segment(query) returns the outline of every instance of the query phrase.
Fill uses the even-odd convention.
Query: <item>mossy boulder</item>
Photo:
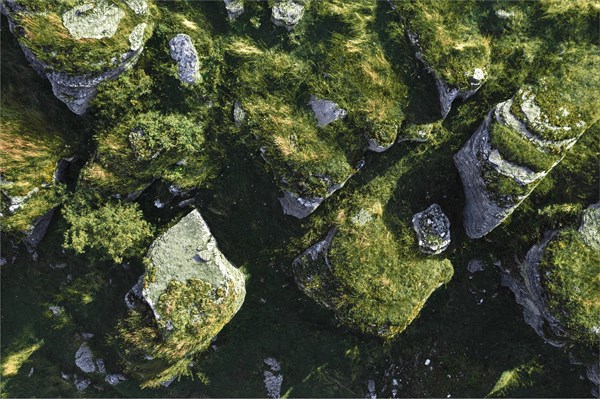
[[[35,70],[50,81],[54,95],[67,105],[75,114],[82,114],[87,111],[90,101],[97,93],[97,87],[101,82],[115,78],[134,65],[139,57],[145,42],[152,34],[153,24],[153,15],[157,12],[155,6],[145,1],[126,1],[100,0],[44,3],[30,0],[5,1],[0,9],[8,18],[10,29],[17,38],[27,58]]]
[[[219,332],[232,318],[241,307],[245,296],[245,282],[243,273],[232,265],[219,250],[215,239],[198,211],[193,210],[154,241],[148,252],[146,259],[147,270],[140,282],[141,289],[132,289],[132,296],[137,292],[150,308],[153,317],[147,318],[142,310],[134,310],[120,327],[120,336],[131,356],[128,371],[138,376],[143,382],[143,386],[155,387],[179,375],[189,374],[189,367],[195,356],[204,351]]]

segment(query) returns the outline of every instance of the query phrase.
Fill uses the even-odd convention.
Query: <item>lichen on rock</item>
[[[62,20],[64,25],[75,39],[99,39],[112,37],[116,33],[121,19],[125,16],[125,12],[116,5],[105,0],[97,0],[97,1],[80,5],[73,8],[63,13]]]
[[[304,15],[305,0],[277,0],[275,4],[273,5],[271,19],[276,26],[282,26],[291,31],[298,23]]]
[[[436,204],[433,204],[425,210],[414,215],[412,219],[413,227],[417,233],[418,239],[419,247],[424,253],[431,254],[438,254],[444,251],[450,244],[450,223],[447,217],[443,212],[440,206]]]

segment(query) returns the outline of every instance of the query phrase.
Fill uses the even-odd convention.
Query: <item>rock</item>
[[[144,35],[147,25],[146,23],[141,23],[136,25],[129,36],[130,50],[135,52],[141,49],[144,43]]]
[[[114,57],[86,64],[87,59],[75,59],[72,61],[82,64],[77,73],[63,71],[59,66],[55,66],[51,58],[47,57],[43,59],[35,54],[51,54],[52,49],[27,47],[22,39],[23,26],[18,25],[12,17],[15,13],[20,15],[19,21],[27,21],[31,18],[22,18],[23,15],[33,14],[43,18],[50,18],[55,14],[53,10],[55,6],[49,5],[46,13],[31,13],[16,2],[4,2],[0,11],[7,16],[10,30],[15,34],[24,53],[33,68],[40,76],[45,77],[50,81],[54,95],[65,104],[74,114],[83,115],[89,107],[91,100],[97,95],[97,87],[101,82],[114,79],[133,66],[137,61],[143,49],[143,32],[146,27],[142,24],[138,24],[130,34],[131,45],[115,48]],[[120,20],[125,18],[126,12],[114,3],[106,0],[96,0],[79,5],[57,17],[62,19],[63,24],[73,39],[90,41],[111,38],[120,31]],[[129,0],[125,3],[136,5],[147,7],[146,2],[141,0]],[[57,40],[66,40],[57,33]],[[100,64],[104,68],[97,68]]]
[[[495,106],[487,115],[485,119],[474,134],[454,157],[454,162],[460,174],[465,193],[466,203],[464,211],[464,225],[467,235],[471,238],[480,238],[487,234],[505,220],[533,190],[538,183],[564,158],[566,152],[576,141],[581,134],[577,132],[574,138],[557,141],[547,140],[532,132],[526,123],[518,119],[511,111],[514,99],[510,99]],[[528,168],[505,160],[498,150],[491,146],[491,130],[495,123],[512,130],[531,143],[536,151],[542,152],[547,156],[552,156],[554,161],[547,169],[535,172]],[[519,187],[523,187],[520,192],[500,192],[490,187],[493,181],[504,178],[512,180]],[[529,105],[526,119],[539,120],[532,113],[533,105]],[[517,97],[530,92],[526,89],[518,92]],[[546,155],[557,153],[562,155]],[[543,128],[549,128],[548,124]]]
[[[75,354],[75,363],[79,369],[86,373],[92,373],[97,371],[97,366],[94,360],[94,356],[92,351],[87,342],[83,342]]]
[[[88,378],[81,378],[77,376],[76,376],[74,380],[74,384],[77,390],[78,391],[82,391],[89,387],[91,384],[91,380]]]
[[[301,19],[304,13],[304,1],[300,0],[279,0],[273,5],[272,10],[271,21],[277,26],[285,27],[288,30],[292,30]]]
[[[543,338],[546,342],[556,347],[562,347],[566,344],[564,339],[565,333],[564,329],[559,322],[548,310],[540,278],[539,270],[539,266],[544,250],[548,244],[556,235],[558,231],[550,231],[545,234],[543,240],[538,245],[534,245],[528,252],[524,261],[519,268],[520,276],[513,276],[506,268],[501,268],[501,284],[507,287],[514,293],[516,301],[523,307],[523,313],[525,322],[533,328],[539,336]]]
[[[125,295],[124,300],[126,305],[129,310],[133,309],[138,301],[142,300],[142,292],[143,276],[140,276],[137,282]]]
[[[31,228],[26,232],[26,236],[24,240],[27,249],[29,253],[34,253],[36,248],[45,236],[47,232],[55,211],[55,209],[52,209],[44,215],[38,218],[33,222]]]
[[[146,14],[148,9],[148,5],[146,0],[124,0],[128,7],[133,10],[135,14],[140,15],[144,15]]]
[[[94,335],[95,334],[91,333],[82,332],[81,334],[81,338],[86,341],[87,341],[94,337]]]
[[[31,367],[29,372],[28,374],[28,378],[30,378],[33,374],[35,370],[34,367]]]
[[[450,222],[439,205],[433,204],[425,210],[414,215],[412,219],[413,227],[417,234],[419,246],[422,252],[429,254],[438,254],[444,251],[450,245]]]
[[[113,386],[117,385],[123,381],[127,380],[125,376],[122,374],[108,374],[105,376],[105,380],[109,385]]]
[[[240,102],[239,101],[235,101],[233,111],[233,118],[234,122],[238,127],[242,125],[245,121],[247,116],[247,114],[243,109]]]
[[[225,4],[225,7],[227,11],[228,17],[230,20],[234,20],[238,17],[243,14],[244,10],[243,0],[223,0]]]
[[[582,221],[578,231],[581,235],[582,240],[596,251],[600,251],[600,201],[598,203],[591,205],[583,211]]]
[[[166,388],[170,386],[175,380],[178,377],[174,376],[166,381],[160,383],[160,385]]]
[[[467,266],[467,270],[471,273],[474,273],[479,272],[484,270],[484,262],[478,259],[472,259],[474,260],[470,260]]]
[[[170,40],[169,45],[171,58],[178,62],[178,77],[181,82],[192,84],[198,82],[201,78],[199,71],[199,62],[198,55],[190,37],[185,34],[179,34]]]
[[[105,374],[106,372],[105,364],[103,359],[97,359],[95,362],[97,370],[98,373]]]
[[[281,388],[283,380],[283,376],[280,374],[274,374],[281,370],[281,366],[277,360],[271,357],[264,359],[265,364],[269,366],[270,370],[265,370],[263,374],[265,387],[267,391],[267,396],[271,398],[281,398]]]
[[[301,219],[311,214],[325,199],[317,197],[309,198],[300,197],[296,194],[285,191],[283,197],[279,198],[280,203],[283,209],[284,214],[296,217],[296,218]]]
[[[367,381],[367,386],[368,394],[364,397],[366,398],[375,399],[377,398],[375,381],[371,379]]]
[[[326,126],[331,123],[344,118],[347,116],[347,111],[341,108],[333,101],[320,99],[315,96],[311,96],[308,104],[310,105],[314,114],[317,119],[317,126],[322,127]]]
[[[229,262],[217,247],[217,243],[197,209],[185,216],[176,224],[154,241],[147,255],[148,267],[142,281],[142,297],[152,310],[157,321],[162,328],[179,329],[193,328],[181,325],[166,313],[162,303],[169,303],[169,306],[176,306],[180,311],[201,314],[206,312],[201,303],[170,303],[171,299],[167,292],[175,289],[186,290],[194,288],[189,284],[208,285],[215,292],[219,292],[212,301],[220,306],[223,314],[215,315],[211,322],[224,326],[241,307],[246,293],[244,275]],[[204,325],[204,318],[188,320],[188,324],[199,327]]]
[[[59,306],[56,306],[52,305],[54,306],[49,306],[48,310],[49,309],[52,312],[53,316],[59,316],[63,314],[64,310],[65,309]]]
[[[116,33],[121,19],[125,16],[125,12],[115,4],[111,3],[106,0],[97,0],[94,2],[89,2],[75,7],[65,12],[62,16],[63,25],[66,27],[73,38],[78,39],[95,39],[110,38]]]
[[[441,118],[445,118],[450,111],[453,101],[458,98],[465,100],[474,95],[479,89],[483,83],[486,77],[485,67],[475,68],[467,80],[470,87],[467,89],[454,87],[449,85],[438,75],[433,67],[426,62],[421,46],[418,34],[407,30],[407,35],[411,43],[415,49],[416,58],[421,61],[429,73],[433,75],[439,95]]]

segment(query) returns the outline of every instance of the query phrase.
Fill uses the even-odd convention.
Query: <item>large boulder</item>
[[[187,34],[178,34],[169,41],[170,52],[171,58],[177,62],[179,80],[184,83],[193,84],[197,82],[201,79],[199,72],[199,61],[197,52],[192,42],[192,39]]]
[[[98,85],[105,80],[114,79],[135,64],[152,29],[147,2],[140,0],[130,0],[123,3],[116,3],[105,0],[94,0],[69,8],[67,3],[53,3],[43,7],[33,4],[25,7],[18,2],[8,1],[2,3],[1,12],[7,16],[11,32],[16,36],[27,59],[35,70],[50,81],[54,95],[67,105],[70,110],[79,115],[85,113],[96,94]],[[42,35],[38,34],[38,24],[44,24],[47,28]]]
[[[436,204],[433,204],[425,210],[414,215],[412,219],[413,227],[417,234],[419,246],[422,252],[429,254],[438,254],[444,251],[450,244],[450,223],[447,217],[443,212],[440,206]]]
[[[210,287],[209,291],[214,290],[212,302],[222,308],[228,308],[228,317],[217,322],[221,327],[229,321],[242,305],[245,294],[244,275],[228,261],[218,248],[215,239],[198,211],[194,210],[187,215],[157,239],[152,245],[147,255],[148,267],[144,277],[142,295],[146,303],[150,306],[159,325],[167,329],[184,329],[189,324],[201,326],[206,321],[203,316],[203,298],[197,298],[197,302],[187,303],[177,296],[197,285]],[[184,314],[176,314],[177,310],[188,315],[195,314],[198,319],[181,318]]]
[[[519,91],[515,97],[496,105],[488,114],[474,134],[454,157],[454,162],[461,176],[466,199],[464,214],[464,225],[467,235],[471,238],[479,238],[487,234],[505,220],[533,190],[539,183],[564,157],[584,131],[583,127],[588,125],[583,121],[577,121],[574,126],[557,126],[534,124],[539,119],[532,114],[532,100],[530,87]],[[519,159],[512,154],[513,150],[504,143],[504,137],[511,137],[523,143],[520,149],[531,151],[531,161],[526,165],[516,163]],[[561,129],[571,137],[557,140],[542,137],[532,126]],[[524,115],[519,117],[514,113],[519,111]]]

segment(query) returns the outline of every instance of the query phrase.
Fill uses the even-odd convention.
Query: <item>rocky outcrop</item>
[[[234,20],[238,17],[243,14],[244,10],[244,5],[242,0],[223,0],[224,2],[227,13],[230,20]]]
[[[101,82],[116,78],[136,63],[142,51],[147,24],[143,22],[135,26],[129,34],[129,48],[123,47],[119,56],[101,61],[105,67],[98,71],[97,65],[88,65],[76,73],[68,73],[55,66],[51,59],[47,58],[43,60],[36,56],[36,51],[58,55],[53,49],[44,48],[35,51],[25,44],[20,33],[22,29],[21,23],[26,24],[28,11],[16,2],[4,2],[0,11],[8,17],[10,30],[15,34],[26,57],[37,73],[50,81],[53,93],[58,99],[65,103],[70,110],[79,115],[84,114],[89,107],[91,101],[97,93],[97,87]],[[120,28],[121,22],[127,11],[113,3],[103,0],[83,4],[65,12],[60,16],[70,38],[66,39],[58,36],[64,34],[57,32],[58,40],[75,40],[76,46],[79,41],[99,40],[113,37]],[[136,0],[130,0],[125,3],[133,6],[128,12],[136,13],[141,15],[146,14],[147,6],[146,1]],[[49,6],[48,12],[40,15],[51,16],[53,6]],[[84,65],[87,59],[76,60]]]
[[[418,60],[421,61],[429,73],[434,77],[439,96],[440,110],[442,118],[446,117],[450,110],[453,102],[457,98],[465,100],[474,95],[482,85],[486,77],[485,67],[475,68],[467,79],[468,84],[468,88],[458,88],[448,84],[442,79],[432,66],[428,64],[424,56],[420,41],[419,35],[411,31],[407,31],[407,35],[411,44],[415,49],[415,55]]]
[[[192,84],[198,82],[201,78],[199,71],[199,61],[197,52],[190,37],[185,34],[179,34],[170,40],[169,45],[171,58],[177,62],[178,70],[178,77],[181,82]]]
[[[417,234],[419,247],[422,252],[429,254],[438,254],[442,252],[449,246],[451,241],[450,236],[450,223],[447,217],[443,212],[440,206],[436,204],[433,204],[425,210],[414,215],[412,219],[413,227]]]
[[[515,299],[523,308],[524,321],[533,328],[539,336],[543,338],[546,342],[556,347],[563,347],[565,344],[565,332],[564,328],[554,316],[549,312],[546,302],[540,277],[539,266],[544,250],[551,240],[557,235],[558,231],[551,231],[546,233],[542,241],[538,244],[533,246],[527,254],[525,259],[519,266],[519,275],[514,275],[507,269],[501,268],[501,284],[509,288],[515,294]]]
[[[328,100],[320,99],[315,96],[311,96],[308,104],[310,105],[314,114],[317,119],[317,127],[324,127],[331,123],[344,118],[347,116],[347,111],[339,107],[335,102]]]
[[[277,26],[284,27],[289,30],[292,30],[301,19],[304,13],[305,4],[305,0],[279,0],[273,5],[272,10],[271,21]]]
[[[565,153],[576,141],[580,133],[569,139],[554,141],[542,138],[531,130],[529,122],[538,118],[531,111],[532,105],[520,106],[525,116],[523,121],[511,112],[514,99],[510,99],[495,106],[487,115],[485,119],[474,134],[454,157],[454,162],[460,174],[465,194],[464,227],[469,238],[480,238],[487,234],[505,220],[533,190],[537,185],[564,157]],[[493,148],[491,142],[491,131],[495,123],[505,128],[509,129],[532,144],[533,149],[554,160],[550,166],[536,172],[527,167],[506,160],[497,148]],[[522,189],[515,192],[499,192],[494,186],[498,179],[509,179]],[[528,98],[528,90],[520,90],[517,96]],[[555,155],[557,149],[561,155]]]
[[[203,284],[208,284],[215,292],[219,292],[213,303],[230,310],[227,319],[216,321],[223,327],[240,308],[243,302],[245,294],[245,283],[243,274],[231,264],[219,250],[215,239],[198,211],[194,210],[187,215],[157,239],[152,245],[147,255],[148,263],[148,268],[143,278],[142,288],[142,296],[144,300],[150,307],[160,325],[175,329],[186,327],[178,325],[179,315],[166,314],[162,305],[178,298],[169,298],[169,292],[173,292],[173,287],[188,284],[194,281],[199,281]],[[186,307],[187,312],[202,314],[203,310],[195,307],[201,304],[188,303]],[[189,322],[194,323],[203,322],[201,318]]]
[[[347,180],[337,184],[333,184],[329,179],[323,178],[323,179],[328,185],[327,192],[324,197],[304,197],[300,194],[295,193],[290,191],[286,191],[283,193],[283,197],[279,198],[284,214],[293,216],[299,219],[305,218],[318,208],[318,207],[325,199],[344,186]]]

